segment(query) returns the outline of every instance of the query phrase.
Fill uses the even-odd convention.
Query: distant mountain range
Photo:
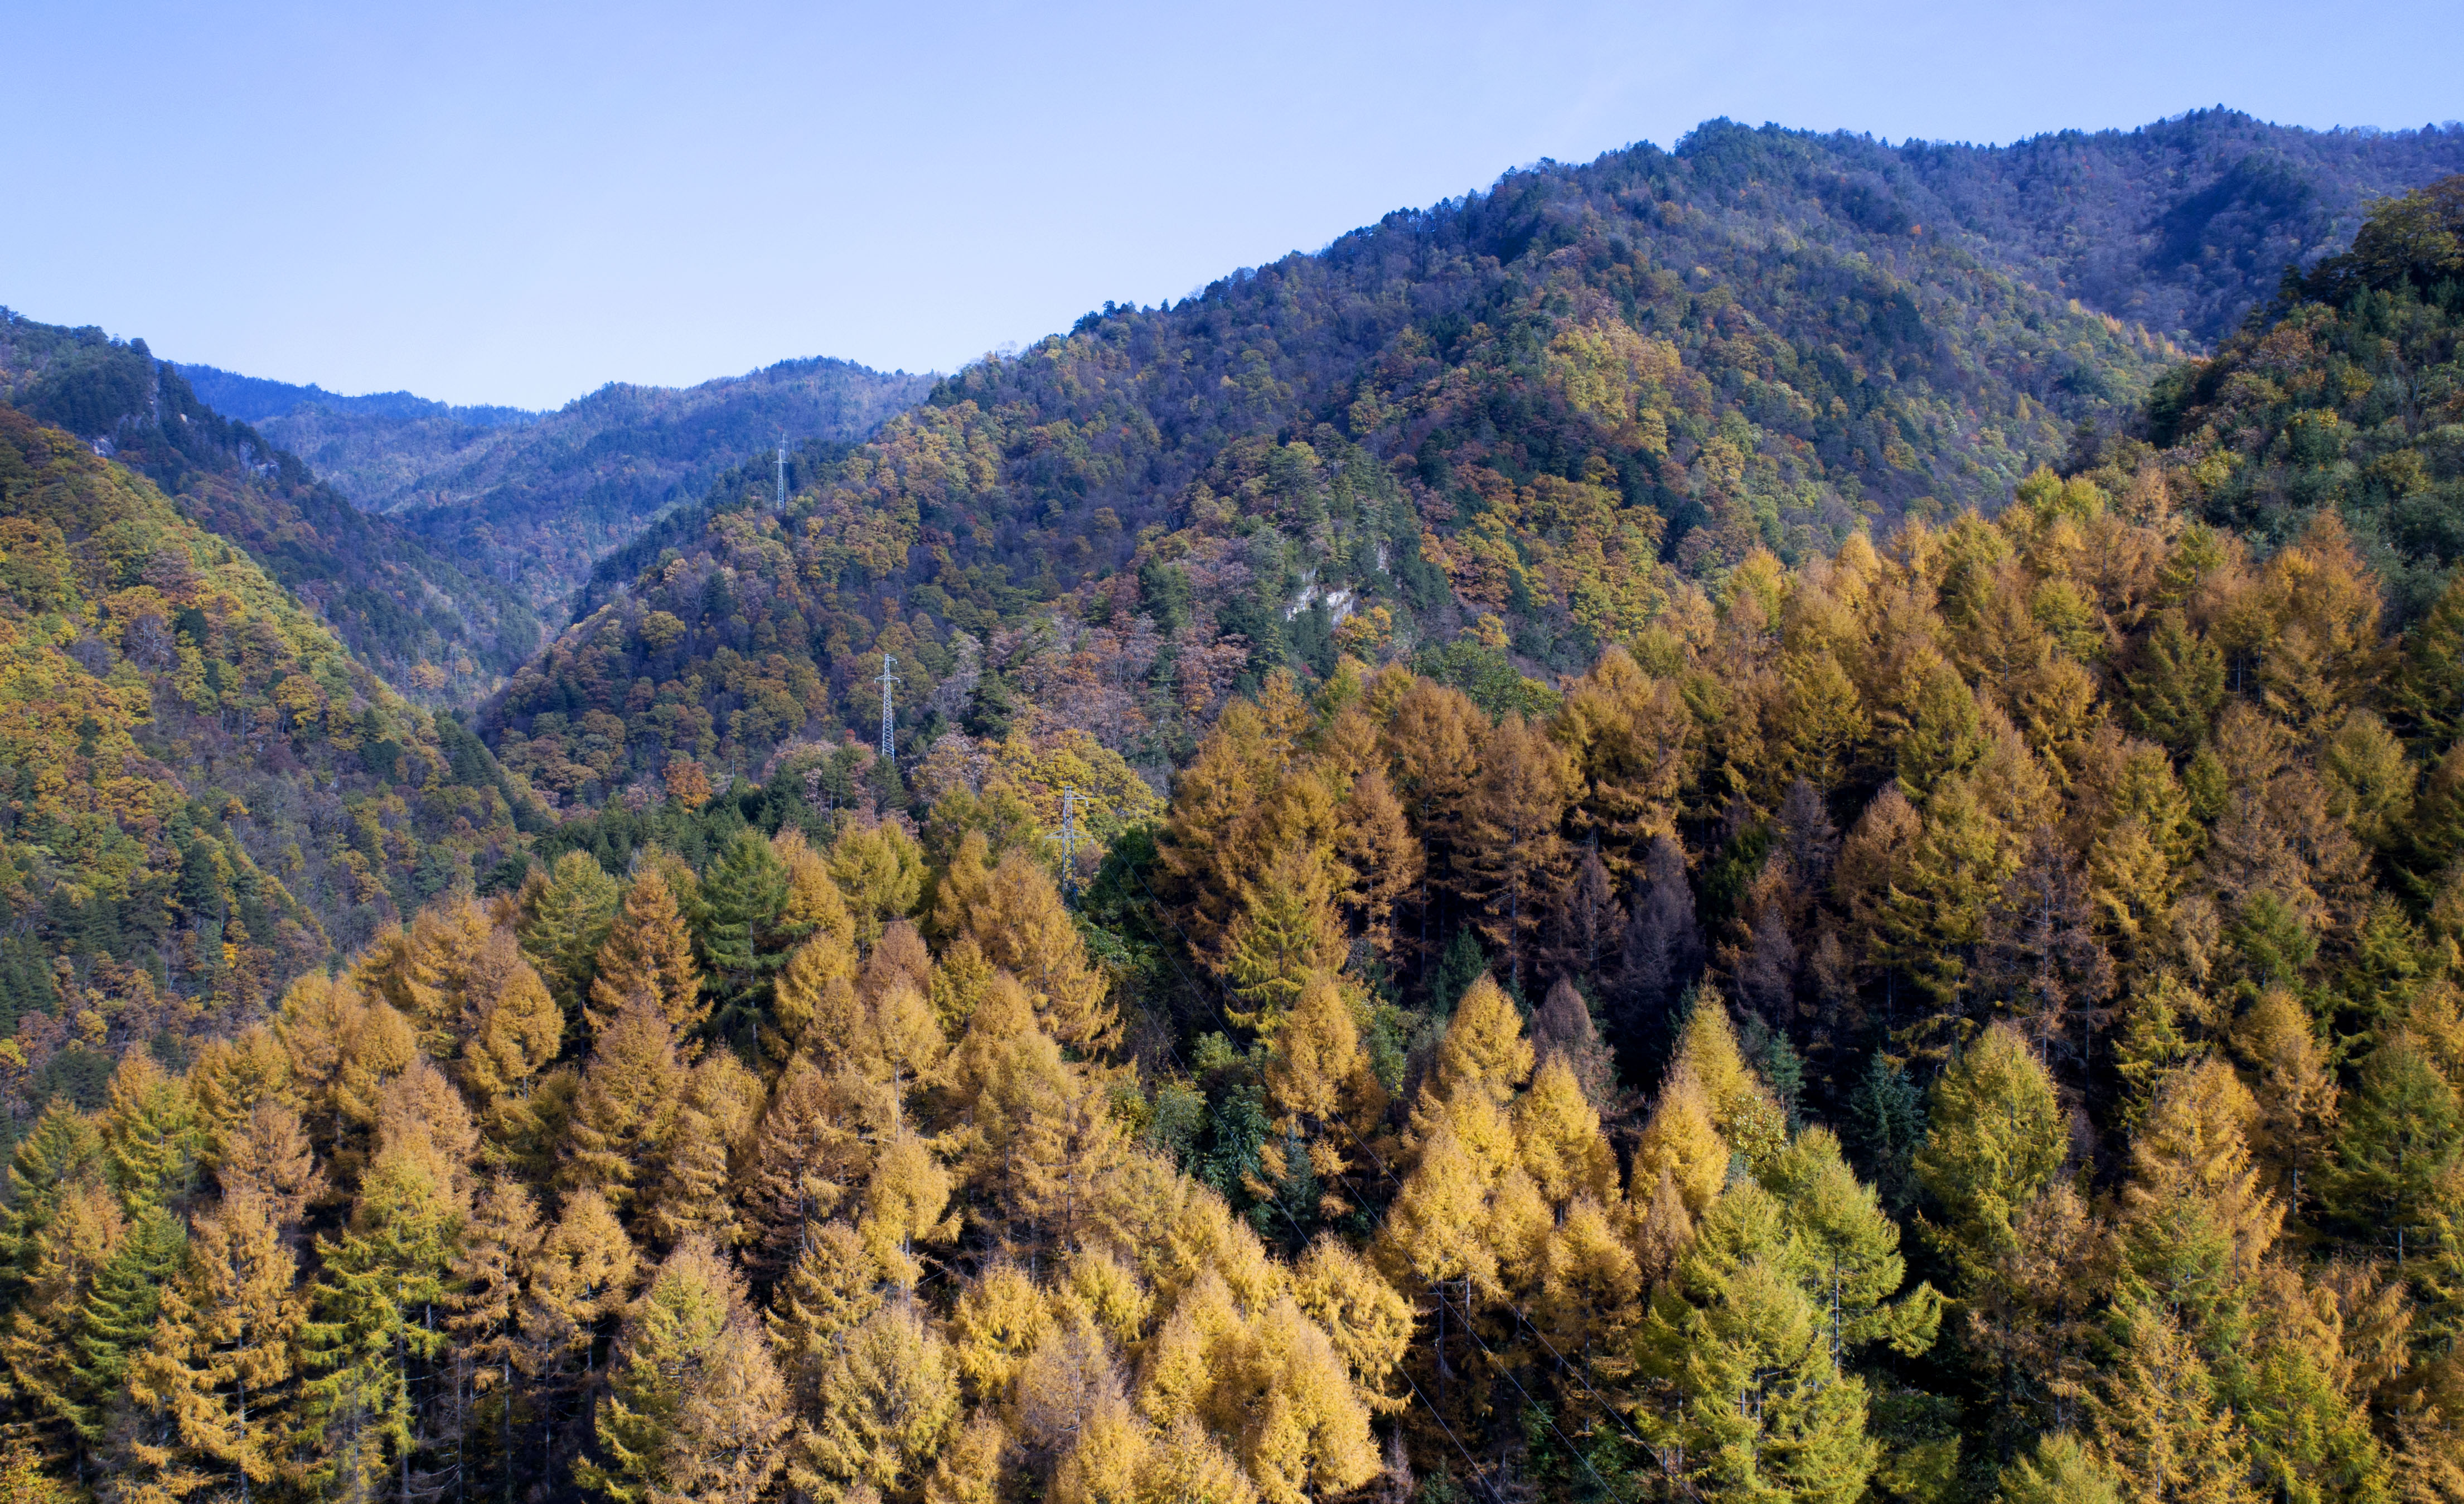
[[[720,473],[785,438],[841,443],[858,439],[930,390],[931,376],[877,372],[841,360],[786,361],[755,372],[679,389],[613,383],[549,414],[500,408],[452,408],[400,392],[350,398],[202,367],[181,367],[208,402],[242,414],[366,511],[387,514],[440,554],[516,589],[533,608],[561,619],[561,602],[602,556],[631,539],[666,509],[701,500]]]
[[[318,407],[341,413],[404,420],[441,419],[465,426],[481,428],[515,427],[535,423],[545,414],[536,410],[496,406],[451,406],[401,391],[348,396],[330,392],[314,384],[303,386],[237,374],[209,365],[184,364],[179,367],[200,398],[225,415],[245,423],[261,424],[288,416],[303,407]]]
[[[245,548],[267,573],[317,611],[355,654],[404,692],[426,702],[467,701],[486,693],[537,649],[540,616],[512,587],[432,550],[399,522],[363,510],[253,427],[219,412],[200,398],[177,367],[155,360],[143,340],[117,342],[98,328],[70,329],[35,322],[0,308],[0,402],[68,432],[156,484],[190,521]]]

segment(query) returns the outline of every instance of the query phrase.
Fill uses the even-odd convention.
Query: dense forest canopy
[[[771,516],[766,465],[723,479],[707,512],[683,516],[602,564],[570,629],[486,718],[492,741],[545,795],[589,806],[689,755],[731,774],[756,771],[783,742],[870,723],[884,657],[907,675],[899,726],[919,757],[949,733],[1004,737],[1014,705],[1046,706],[1155,774],[1187,752],[1226,691],[1280,665],[1323,675],[1340,650],[1392,652],[1499,706],[1524,694],[1520,678],[1570,673],[1760,546],[1793,564],[1868,526],[1992,505],[2040,463],[2088,464],[2182,349],[2079,301],[2101,215],[2184,211],[2255,151],[2311,187],[2279,215],[2226,193],[2184,244],[2230,246],[2224,262],[2185,252],[2134,282],[2235,314],[2270,294],[2281,260],[2326,249],[2365,185],[2464,165],[2464,135],[2316,136],[2213,111],[2133,134],[2047,138],[1994,152],[1709,124],[1668,154],[1648,146],[1510,175],[1493,189],[1348,235],[1321,253],[1238,274],[1168,309],[1108,308],[1018,356],[969,366],[864,445],[804,453],[786,516]],[[2363,546],[2415,607],[2431,589],[2367,528]]]
[[[2464,178],[2452,177],[2376,210],[2348,250],[2286,281],[2272,316],[2252,321],[2211,360],[2182,367],[2161,383],[2151,407],[2152,437],[2189,457],[2174,465],[2208,516],[2268,547],[2285,542],[2324,508],[2344,517],[2384,578],[2392,603],[2409,615],[2428,608],[2464,549],[2464,410],[2459,405],[2458,333],[2464,330]]]
[[[1111,308],[1024,352],[960,371],[865,442],[805,446],[782,515],[759,460],[599,567],[583,616],[469,728],[403,702],[246,556],[82,437],[0,408],[0,984],[10,1161],[0,1219],[0,1490],[12,1498],[995,1501],[1635,1500],[1848,1504],[2464,1504],[2464,581],[2453,571],[2464,454],[2464,176],[2373,204],[2346,245],[2238,188],[2249,246],[2320,248],[2203,359],[1840,187],[1808,165],[1870,144],[1718,127],[1386,223],[1159,310]],[[2091,165],[2251,135],[2231,117],[2030,145]],[[2190,308],[2229,257],[2153,287]]]
[[[123,1045],[216,1029],[269,1006],[292,977],[363,946],[378,928],[501,860],[517,843],[515,801],[526,801],[470,731],[403,701],[244,553],[186,519],[155,486],[64,432],[0,407],[0,636],[8,669],[0,677],[0,1016],[15,1038],[11,1093],[20,1105],[56,1092],[90,1104]]]
[[[2269,124],[2234,110],[2199,110],[2137,130],[2051,133],[1999,148],[1916,141],[1889,149],[1843,136],[1828,138],[1844,154],[1864,153],[1838,191],[1869,210],[1965,232],[2026,279],[2191,345],[2205,345],[2232,334],[2251,308],[2268,299],[2284,266],[2304,265],[2340,249],[2357,229],[2369,203],[2464,169],[2464,134],[2453,122],[2405,131],[2347,130],[2318,132]]]

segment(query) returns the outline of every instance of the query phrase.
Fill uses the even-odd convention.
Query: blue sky
[[[611,379],[682,385],[799,355],[837,355],[883,367],[947,369],[1003,343],[1030,341],[1109,299],[1153,303],[1377,217],[1485,186],[1509,166],[1675,139],[1705,118],[1995,143],[2063,127],[2130,126],[2213,102],[2299,124],[2408,126],[2464,116],[2464,35],[2452,4],[2202,4],[1588,5],[832,6],[201,5],[10,0],[8,230],[0,235],[0,301],[31,317],[145,337],[160,355],[347,391],[405,388],[446,400],[552,407]]]

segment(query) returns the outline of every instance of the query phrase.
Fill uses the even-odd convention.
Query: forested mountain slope
[[[480,571],[467,571],[425,545],[396,522],[366,516],[286,452],[200,400],[177,369],[153,359],[142,341],[120,343],[96,330],[43,325],[0,310],[0,402],[65,430],[152,479],[201,527],[237,542],[276,580],[306,601],[357,653],[410,693],[431,702],[468,701],[485,693],[537,649],[539,619],[516,592]]]
[[[2322,132],[2275,125],[2218,107],[2129,131],[2058,132],[1996,148],[1914,141],[1889,148],[1841,136],[1824,139],[1841,175],[1836,191],[1850,211],[1960,233],[1988,256],[2033,283],[2189,344],[2209,344],[2232,332],[2249,309],[2272,296],[2282,270],[2341,249],[2359,225],[2365,203],[2464,169],[2464,130],[2453,123],[2407,131],[2343,130]]]
[[[1218,716],[1169,804],[1062,863],[1052,797],[1080,768],[1013,757],[942,788],[918,828],[879,807],[863,748],[791,754],[768,782],[713,798],[705,783],[558,826],[554,865],[486,902],[456,891],[177,1073],[129,1049],[96,1111],[54,1101],[15,1152],[0,1266],[19,1496],[64,1502],[71,1484],[307,1498],[880,1499],[895,1504],[1528,1499],[1792,1504],[2464,1499],[2463,744],[2403,708],[2464,692],[2453,632],[2382,641],[2379,590],[2329,513],[2266,561],[2177,512],[2144,445],[2069,480],[2040,471],[1991,522],[1971,513],[1786,566],[1757,550],[1705,609],[1609,649],[1550,706],[1497,715],[1432,679],[1345,662],[1309,697],[1280,669]]]
[[[896,656],[915,755],[951,729],[1000,736],[1014,706],[1031,703],[1157,769],[1187,749],[1226,689],[1282,664],[1323,674],[1339,646],[1401,655],[1505,704],[1527,674],[1574,671],[1765,546],[1791,562],[1832,548],[1858,527],[1998,502],[2020,475],[2128,420],[2155,374],[2185,352],[2027,276],[2088,276],[2046,235],[2049,162],[2104,161],[2145,202],[2176,205],[2216,187],[2240,151],[2291,150],[2337,189],[2212,220],[2239,256],[2279,231],[2298,251],[2335,232],[2310,212],[2464,148],[2453,133],[2326,139],[2212,115],[2143,131],[1961,155],[1714,122],[1667,154],[1649,146],[1509,175],[1489,192],[1386,221],[1159,309],[1111,308],[1015,357],[968,367],[851,453],[807,455],[786,518],[769,516],[766,472],[722,483],[709,514],[604,565],[583,619],[514,683],[489,732],[543,791],[585,803],[684,754],[748,770],[785,738],[870,723],[883,656]],[[2231,301],[2271,284],[2255,272],[2230,296],[2194,256],[2148,272],[2149,283]],[[1975,231],[1947,233],[1936,208],[1955,189]]]
[[[2233,336],[2213,357],[2168,373],[2153,396],[2150,437],[2174,449],[2168,464],[2189,498],[2211,520],[2271,546],[2298,535],[2321,509],[2338,511],[2388,586],[2391,603],[2409,615],[2428,608],[2464,550],[2464,174],[2376,207],[2347,252],[2323,261],[2285,287],[2277,304]]]
[[[517,844],[507,785],[473,734],[403,701],[248,556],[187,517],[145,477],[94,454],[82,438],[0,407],[0,1013],[17,1039],[11,1089],[20,1102],[56,1088],[90,1095],[122,1045],[212,1030],[253,1015],[293,976],[363,944],[381,923],[497,862]]]
[[[334,398],[295,387],[296,401],[260,388],[277,386],[217,374],[210,387],[273,409],[258,426],[365,510],[385,513],[464,568],[512,586],[540,612],[561,618],[562,602],[601,556],[635,537],[663,508],[700,501],[718,476],[751,456],[769,453],[782,432],[793,441],[853,442],[926,394],[931,377],[878,372],[839,360],[787,361],[745,375],[679,389],[613,383],[549,414],[517,414],[499,409],[466,409],[391,397]]]
[[[510,690],[493,734],[569,810],[524,844],[476,741],[395,703],[258,573],[73,437],[0,410],[0,621],[20,633],[11,813],[12,965],[64,950],[1,1054],[16,1142],[0,1208],[0,1474],[13,1497],[480,1498],[1022,1504],[1574,1499],[1710,1504],[2460,1504],[2464,1430],[2464,594],[2435,523],[2455,484],[2459,184],[2394,199],[2211,360],[2145,385],[2162,348],[1945,250],[1855,239],[1810,210],[1783,244],[1686,200],[1687,162],[1647,155],[1508,184],[1155,312],[1123,311],[952,381],[865,446],[806,450],[782,520],[758,465],[604,572],[608,598]],[[369,919],[427,907],[273,997],[233,931],[362,858]],[[838,735],[887,652],[907,679],[901,766]],[[162,874],[178,852],[173,903],[104,905],[117,873]],[[268,852],[258,821],[286,797],[319,851]],[[260,783],[198,799],[165,780],[224,777],[241,739]],[[1119,754],[1182,763],[1163,799]]]

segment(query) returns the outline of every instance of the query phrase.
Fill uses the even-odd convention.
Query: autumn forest
[[[2464,1504],[2464,131],[2316,135],[2222,113],[1973,150],[1708,124],[1680,144],[1539,167],[1154,308],[1107,304],[1069,332],[931,380],[803,362],[682,394],[611,388],[550,417],[376,403],[158,363],[143,343],[0,318],[0,1502],[1251,1504],[1671,1500],[1704,1504]],[[763,447],[783,413],[814,425],[792,453]]]

